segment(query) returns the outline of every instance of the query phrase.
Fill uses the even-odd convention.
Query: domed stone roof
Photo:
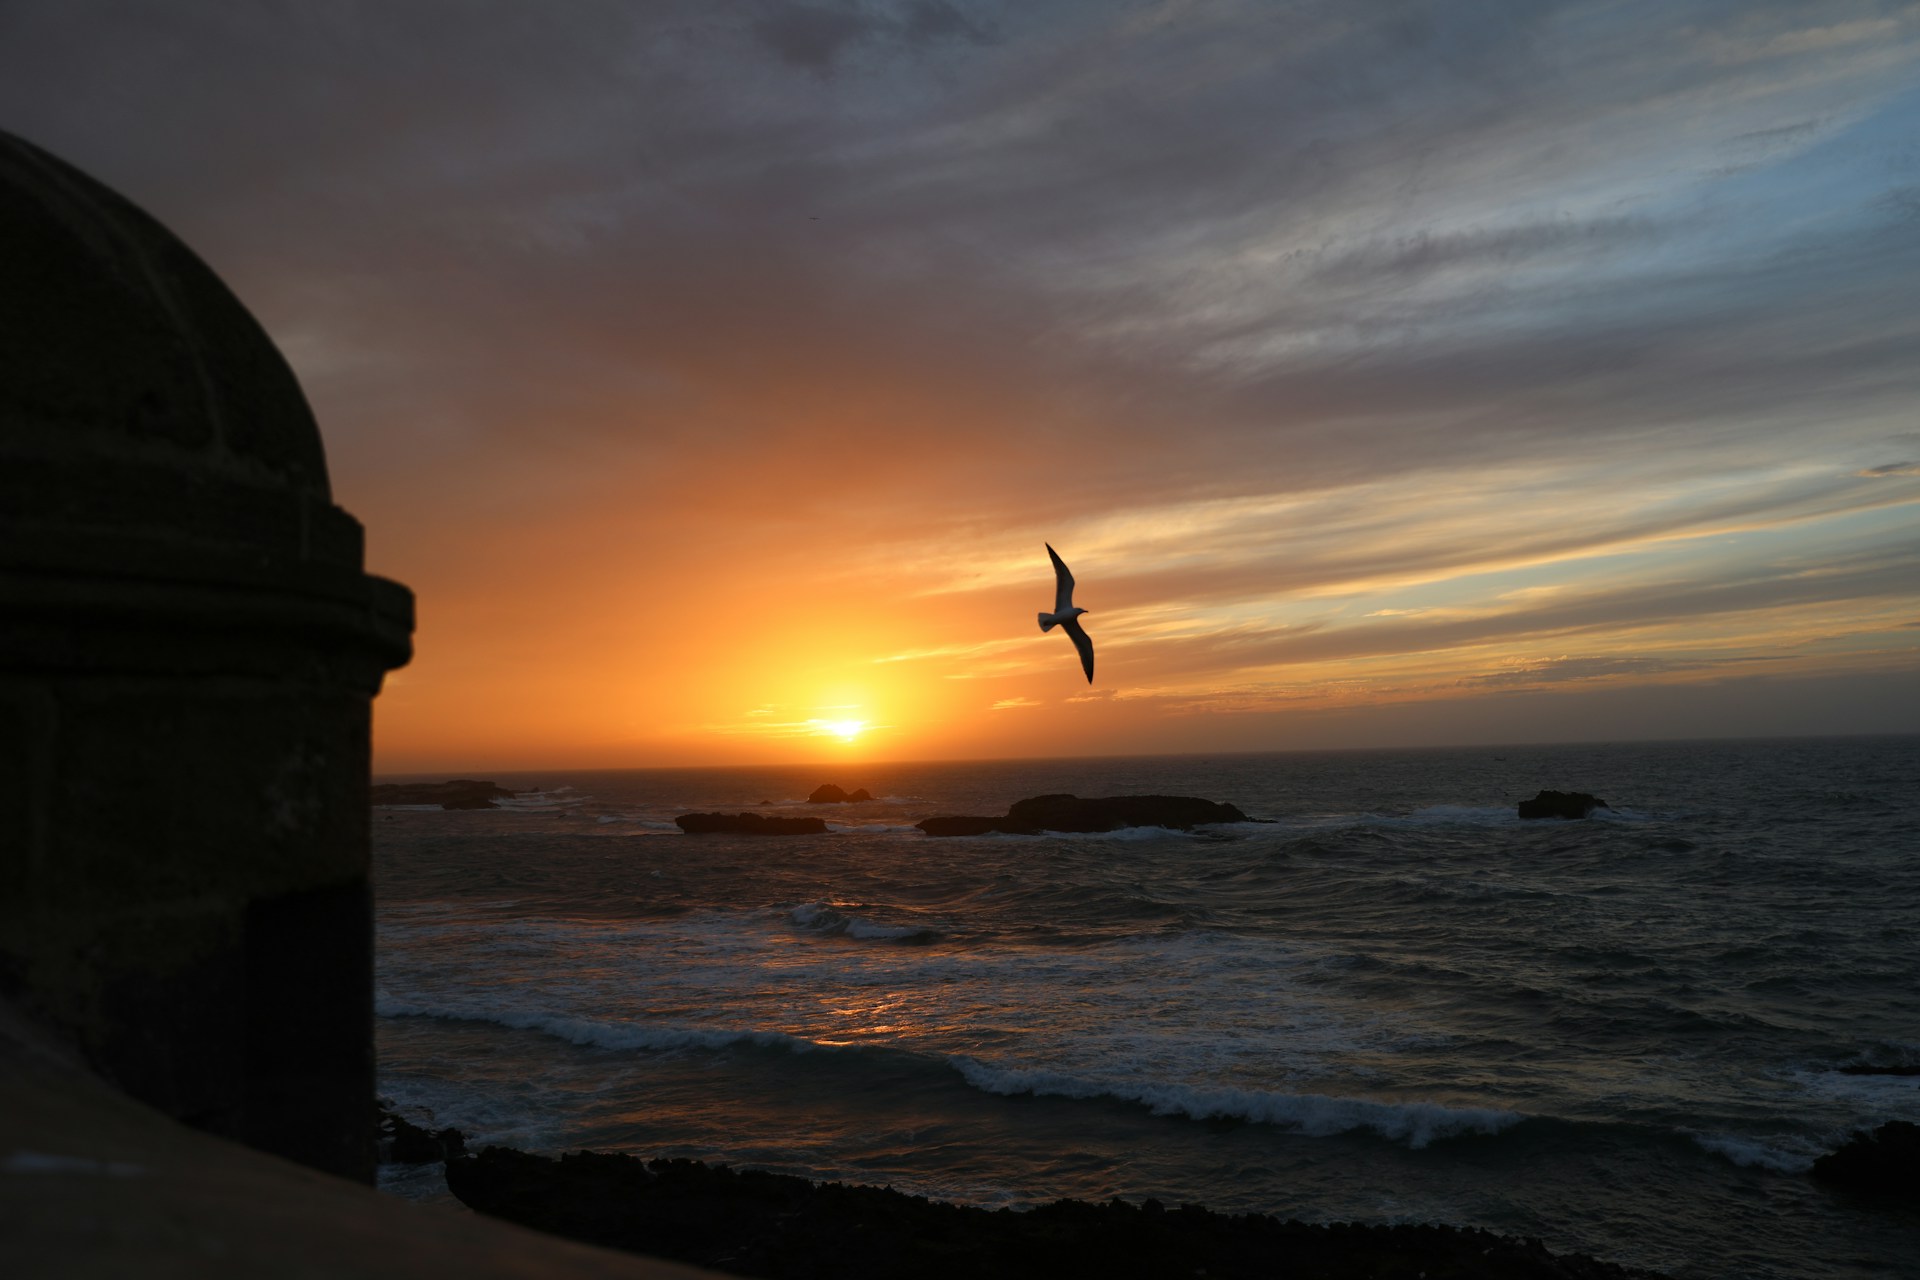
[[[328,496],[319,432],[296,380],[267,335],[213,272],[165,228],[106,187],[19,138],[0,133],[0,298],[0,392],[11,439],[24,434],[63,452],[96,451],[140,457],[143,461]]]
[[[54,577],[121,592],[116,607],[135,608],[128,583],[177,584],[230,589],[220,610],[289,594],[339,614],[335,621],[404,662],[412,601],[403,587],[361,574],[362,536],[358,521],[332,504],[320,434],[295,375],[260,325],[208,266],[157,221],[107,187],[22,139],[0,131],[0,611],[29,615],[73,599],[71,587],[51,588]]]

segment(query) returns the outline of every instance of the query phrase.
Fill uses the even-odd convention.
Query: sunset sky
[[[0,4],[0,122],[141,202],[219,270],[287,353],[321,421],[337,500],[368,526],[368,566],[418,593],[416,656],[375,703],[380,771],[963,757],[1920,730],[1920,4],[1824,3],[885,2],[857,3],[8,3]],[[1074,567],[1099,663],[1090,689],[1066,639],[1033,621],[1053,600],[1047,541]]]

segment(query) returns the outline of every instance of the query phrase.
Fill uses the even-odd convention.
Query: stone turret
[[[403,586],[363,573],[361,526],[332,502],[319,432],[295,377],[265,332],[208,267],[153,219],[94,180],[21,140],[0,133],[0,784],[0,996],[60,1036],[127,1092],[191,1124],[340,1174],[370,1179],[372,1071],[368,805],[370,702],[386,673],[409,659],[413,597]]]

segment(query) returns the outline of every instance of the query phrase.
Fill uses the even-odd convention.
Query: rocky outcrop
[[[673,821],[687,834],[802,835],[824,833],[828,830],[823,819],[809,817],[771,817],[746,811],[732,815],[716,813],[692,813],[677,816]]]
[[[1518,816],[1523,819],[1559,818],[1564,819],[1585,819],[1595,808],[1610,808],[1607,802],[1587,793],[1565,792],[1542,789],[1533,799],[1519,801]]]
[[[1041,832],[1094,833],[1148,826],[1185,830],[1207,823],[1248,822],[1250,818],[1233,805],[1189,797],[1149,795],[1081,799],[1067,793],[1028,798],[1014,803],[1004,817],[933,816],[915,825],[930,836],[961,836],[993,833],[1036,834]]]
[[[808,803],[855,803],[871,801],[873,798],[869,792],[863,788],[850,793],[833,784],[823,784],[812,792],[808,798]]]
[[[1538,1242],[1443,1226],[1310,1225],[1257,1214],[1230,1216],[1193,1205],[1062,1200],[1025,1212],[954,1205],[882,1188],[810,1181],[793,1176],[709,1166],[689,1160],[644,1161],[622,1154],[579,1152],[555,1160],[492,1147],[478,1156],[448,1161],[447,1184],[457,1198],[483,1213],[581,1241],[654,1255],[750,1277],[859,1280],[907,1275],[942,1280],[987,1276],[1055,1280],[1061,1276],[1263,1278],[1278,1276],[1467,1276],[1496,1280],[1616,1280],[1655,1276],[1578,1255],[1555,1256]]]
[[[1815,1161],[1809,1174],[1817,1180],[1859,1192],[1903,1199],[1920,1205],[1920,1125],[1903,1121],[1890,1121],[1869,1132],[1857,1132],[1847,1143]]]
[[[412,805],[437,805],[444,809],[473,809],[496,808],[495,799],[512,797],[518,793],[488,781],[462,779],[431,783],[375,784],[369,789],[372,806]]]
[[[376,1128],[379,1164],[422,1164],[454,1159],[466,1155],[465,1136],[459,1129],[450,1127],[437,1130],[429,1130],[413,1123],[394,1111],[390,1102],[382,1098],[378,1104]]]

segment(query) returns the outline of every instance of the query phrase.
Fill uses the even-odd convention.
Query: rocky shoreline
[[[1307,1224],[1258,1214],[1228,1215],[1193,1205],[1062,1200],[1028,1211],[996,1210],[939,1202],[881,1187],[811,1182],[803,1178],[677,1159],[647,1161],[623,1154],[579,1152],[552,1159],[497,1146],[446,1161],[447,1184],[456,1197],[479,1212],[572,1239],[769,1280],[862,1280],[909,1275],[937,1280],[983,1277],[1042,1280],[1082,1274],[1113,1278],[1205,1275],[1212,1280],[1288,1276],[1396,1280],[1659,1280],[1660,1273],[1628,1268],[1577,1254],[1555,1255],[1537,1241],[1438,1225]]]
[[[1546,1249],[1539,1240],[1442,1225],[1309,1224],[1263,1214],[1222,1214],[1198,1205],[1062,1200],[1024,1211],[951,1204],[876,1186],[813,1182],[801,1177],[679,1159],[648,1160],[626,1154],[582,1151],[551,1158],[495,1145],[471,1153],[460,1130],[422,1128],[397,1115],[384,1098],[376,1111],[382,1163],[441,1164],[450,1193],[477,1212],[569,1239],[766,1280],[864,1280],[910,1274],[936,1280],[988,1277],[1041,1280],[1085,1274],[1124,1278],[1196,1275],[1228,1280],[1299,1276],[1345,1280],[1665,1280],[1659,1272]],[[1892,1122],[1854,1137],[1812,1167],[1813,1180],[1896,1207],[1920,1193],[1920,1125]]]

